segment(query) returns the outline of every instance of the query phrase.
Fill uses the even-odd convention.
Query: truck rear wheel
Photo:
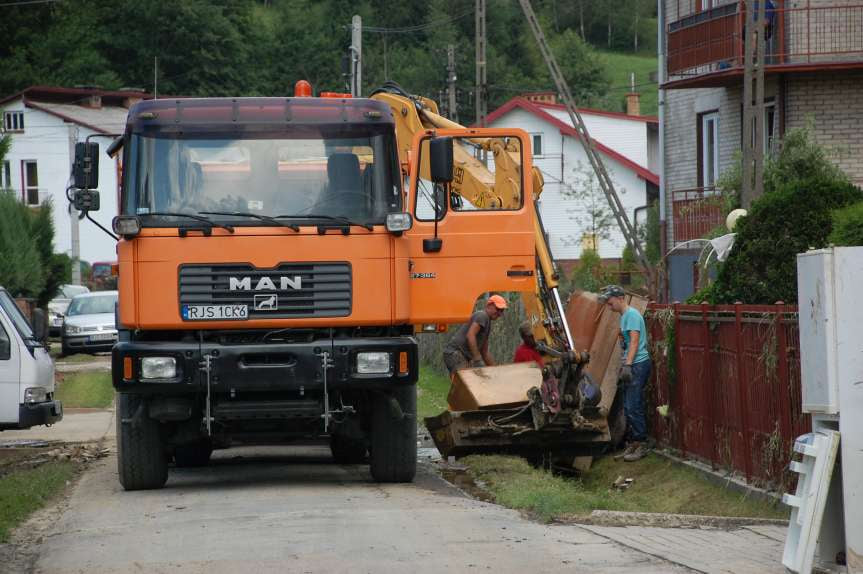
[[[132,490],[155,489],[163,487],[167,480],[168,472],[167,458],[160,434],[159,423],[149,418],[146,403],[142,397],[132,394],[118,393],[116,418],[119,480],[124,489],[128,491]]]
[[[370,454],[370,468],[373,478],[379,482],[411,482],[415,476],[417,456],[416,405],[416,385],[399,387],[388,393],[381,393],[373,402]]]
[[[174,453],[174,458],[177,468],[206,466],[210,459],[213,449],[212,445],[208,440],[204,440],[195,444],[176,446]]]

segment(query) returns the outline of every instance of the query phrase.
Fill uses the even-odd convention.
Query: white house
[[[564,106],[556,103],[553,93],[541,93],[514,98],[487,116],[487,127],[512,127],[522,129],[532,135],[534,165],[540,169],[545,181],[540,201],[540,211],[554,257],[559,261],[578,260],[584,247],[595,247],[602,259],[620,259],[626,243],[613,217],[606,232],[595,234],[598,210],[611,215],[607,202],[595,178],[590,191],[592,171],[586,154]],[[614,183],[623,205],[632,221],[642,225],[646,222],[646,212],[643,208],[658,197],[658,122],[655,117],[638,115],[636,99],[630,107],[631,114],[579,108],[580,113]]]
[[[3,132],[12,137],[11,149],[0,168],[0,189],[12,189],[25,204],[36,206],[52,201],[55,230],[54,251],[72,255],[72,223],[66,193],[69,184],[75,143],[89,139],[100,144],[99,182],[101,209],[90,215],[110,230],[112,218],[118,213],[119,160],[109,158],[104,152],[113,139],[124,130],[128,109],[133,103],[149,96],[139,90],[108,91],[97,89],[34,86],[0,100]],[[86,262],[116,260],[115,242],[91,222],[84,220],[79,222],[80,258]]]

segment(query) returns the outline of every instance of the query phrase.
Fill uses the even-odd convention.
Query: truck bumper
[[[112,354],[112,378],[115,389],[120,392],[145,393],[165,395],[183,395],[206,389],[208,377],[212,392],[254,391],[277,392],[288,391],[311,392],[324,389],[324,353],[328,358],[326,371],[327,387],[332,390],[380,390],[396,385],[416,383],[418,376],[418,356],[416,340],[411,336],[383,338],[321,339],[303,343],[230,344],[183,342],[121,342],[114,346]],[[173,378],[156,380],[143,378],[141,358],[156,357],[174,357],[178,370]],[[362,352],[381,352],[389,355],[390,369],[385,373],[358,373],[357,355]]]
[[[25,429],[35,426],[53,424],[63,419],[63,409],[61,401],[47,401],[47,402],[32,404],[23,404],[19,405],[19,419],[18,428]]]

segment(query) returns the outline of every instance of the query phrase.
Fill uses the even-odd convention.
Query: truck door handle
[[[534,271],[525,269],[510,269],[506,272],[508,277],[529,277],[534,275]]]

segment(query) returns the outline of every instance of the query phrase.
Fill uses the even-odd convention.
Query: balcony
[[[714,186],[672,191],[672,232],[675,246],[693,240],[703,238],[714,229],[724,224],[723,209],[725,198]]]
[[[855,4],[841,3],[812,5],[814,0],[773,0],[774,9],[768,9],[765,15],[770,30],[767,40],[765,74],[815,71],[829,69],[863,68],[863,2]],[[694,11],[701,2],[693,4],[691,11],[677,21],[669,23],[667,31],[666,89],[723,86],[739,83],[743,75],[744,41],[743,29],[747,21],[747,8],[756,9],[758,3],[742,1],[725,3],[706,10]],[[754,21],[755,15],[750,14],[749,19]]]

